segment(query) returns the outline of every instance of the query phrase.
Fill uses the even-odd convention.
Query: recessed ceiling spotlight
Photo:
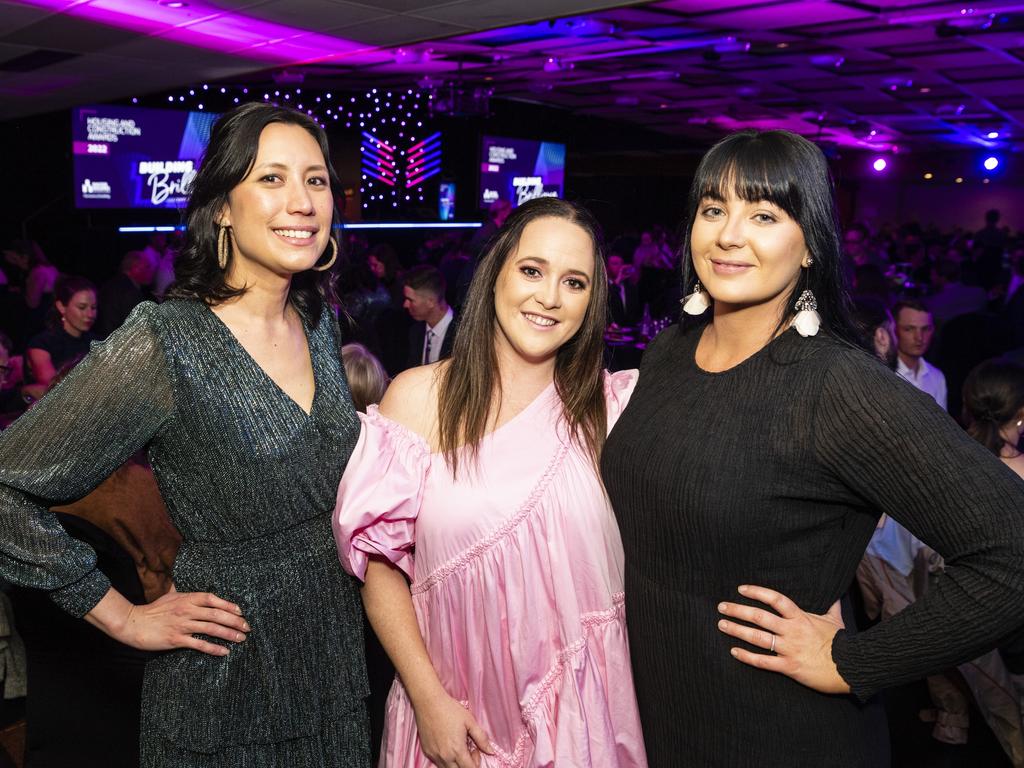
[[[1000,135],[998,131],[991,131],[987,133],[986,138],[991,139],[998,139]]]
[[[188,3],[181,0],[159,0],[159,4],[172,9],[179,9],[183,8],[188,7]]]
[[[924,175],[924,180],[929,180],[933,179],[933,173],[927,171]]]
[[[963,177],[956,177],[954,182],[958,184],[963,183],[964,180]]]
[[[785,42],[780,42],[776,44],[776,48],[780,49],[784,49],[789,47],[789,43]]]
[[[919,92],[925,94],[930,93],[931,89],[930,87],[924,86],[919,89]]]

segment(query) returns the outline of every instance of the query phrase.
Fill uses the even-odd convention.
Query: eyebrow
[[[258,165],[253,168],[268,169],[274,169],[287,170],[290,168],[286,164],[278,162],[269,162]],[[308,166],[305,170],[308,171],[320,171],[327,170],[326,166],[322,164]]]
[[[529,260],[533,261],[546,266],[550,266],[550,262],[545,258],[538,256],[533,256],[527,255],[518,259],[518,262]],[[575,269],[569,269],[565,273],[584,277],[588,280],[592,280],[592,276],[584,271]]]

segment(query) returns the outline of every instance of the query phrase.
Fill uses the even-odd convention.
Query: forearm
[[[379,560],[371,559],[367,567],[365,583],[362,589],[362,596],[369,621],[394,666],[413,705],[445,692],[429,657],[416,618],[408,586],[399,569]]]
[[[133,606],[124,596],[115,589],[111,587],[100,601],[89,611],[83,617],[86,621],[99,629],[109,636],[121,642],[126,642],[126,634]]]

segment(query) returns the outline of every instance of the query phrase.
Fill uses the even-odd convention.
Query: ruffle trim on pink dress
[[[568,446],[563,445],[527,499],[514,514],[498,528],[482,540],[436,569],[421,581],[411,584],[410,591],[414,595],[424,592],[441,583],[452,574],[460,570],[479,557],[507,536],[525,520],[541,500],[549,485],[568,453]]]

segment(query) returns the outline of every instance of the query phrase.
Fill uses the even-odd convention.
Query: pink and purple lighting
[[[880,173],[886,170],[887,166],[887,161],[883,158],[877,158],[872,162],[872,167],[875,172]]]
[[[185,2],[141,3],[137,0],[16,0],[21,4],[42,8],[112,27],[129,30],[191,46],[279,64],[290,64],[343,59],[387,60],[391,54],[377,52],[375,47],[224,10],[208,3],[196,1]]]

